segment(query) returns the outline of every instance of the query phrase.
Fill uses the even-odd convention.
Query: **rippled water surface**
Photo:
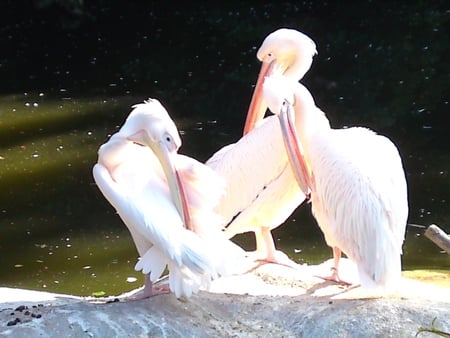
[[[450,233],[450,199],[448,130],[443,116],[448,113],[448,69],[442,61],[449,51],[444,42],[443,23],[449,16],[438,1],[423,9],[420,1],[410,6],[397,5],[385,10],[386,25],[393,25],[397,16],[401,27],[383,27],[368,4],[350,9],[357,16],[350,22],[345,11],[337,7],[312,9],[287,5],[282,9],[274,5],[215,9],[204,7],[171,13],[178,21],[178,32],[165,19],[164,6],[143,9],[150,21],[131,21],[127,10],[117,17],[122,25],[129,24],[128,39],[124,41],[114,35],[119,28],[107,25],[106,13],[95,18],[88,33],[66,26],[54,34],[64,34],[58,45],[39,36],[53,33],[48,30],[49,13],[42,9],[42,28],[32,31],[32,20],[24,18],[16,26],[6,25],[0,32],[10,47],[0,59],[0,74],[12,81],[0,83],[0,285],[85,295],[101,291],[107,294],[116,294],[141,286],[143,275],[134,271],[137,253],[126,228],[95,186],[91,173],[98,147],[123,123],[132,105],[150,97],[158,97],[168,109],[182,133],[184,144],[180,152],[204,160],[219,148],[239,138],[258,68],[255,58],[256,49],[266,34],[283,25],[304,30],[317,41],[319,53],[305,82],[336,128],[351,125],[365,125],[391,138],[400,149],[408,179],[410,208],[409,224],[426,226],[434,222]],[[278,246],[299,263],[320,263],[332,255],[311,215],[309,205],[299,207],[282,227],[274,231]],[[403,256],[404,269],[427,269],[450,270],[450,258],[423,236],[423,228],[410,225],[408,229]],[[253,249],[253,236],[244,235],[235,238],[245,249]],[[333,15],[326,32],[320,24],[326,21],[325,9]],[[118,15],[111,4],[109,15]]]

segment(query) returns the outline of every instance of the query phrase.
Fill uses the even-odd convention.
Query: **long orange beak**
[[[308,199],[310,195],[311,179],[311,175],[304,157],[301,145],[297,136],[294,120],[294,110],[291,104],[286,100],[284,100],[280,113],[278,116],[279,118],[284,142],[290,164],[297,182],[300,188]]]
[[[267,105],[262,98],[263,84],[266,77],[271,75],[275,64],[276,60],[274,60],[269,63],[263,61],[258,77],[253,94],[252,98],[247,115],[243,134],[245,135],[255,128],[256,123],[264,118],[265,113],[267,109]]]
[[[193,231],[191,223],[190,211],[187,198],[186,192],[184,188],[182,176],[176,167],[175,158],[177,155],[177,151],[169,151],[166,146],[162,143],[151,139],[144,130],[140,130],[140,131],[128,137],[128,140],[150,147],[159,160],[167,180],[172,200],[176,207],[186,229]]]
[[[179,200],[180,207],[177,208],[183,220],[183,225],[184,223],[185,228],[191,231],[194,231],[191,221],[190,211],[188,203],[187,195],[185,190],[182,177],[180,173],[176,167],[174,167],[173,172],[176,179],[176,183],[173,188],[169,186],[171,194],[173,200]]]
[[[167,179],[168,184],[170,193],[173,201],[183,221],[184,227],[189,230],[194,231],[191,223],[190,211],[188,203],[186,191],[184,187],[183,180],[182,176],[177,168],[175,163],[174,158],[177,154],[176,152],[171,153],[167,151],[163,145],[162,147],[163,151],[162,152],[163,156],[158,156]]]

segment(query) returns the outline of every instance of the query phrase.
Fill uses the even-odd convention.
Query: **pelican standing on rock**
[[[274,70],[281,71],[286,77],[299,81],[309,69],[316,51],[315,43],[307,35],[292,29],[279,29],[266,37],[257,54],[259,60],[263,61],[250,106],[244,129],[244,136],[236,143],[226,146],[213,155],[206,163],[226,180],[226,190],[215,210],[222,216],[228,225],[226,231],[230,238],[240,233],[254,231],[256,239],[256,250],[253,254],[253,259],[291,266],[297,266],[283,252],[277,251],[270,231],[282,224],[305,199],[305,195],[295,182],[295,178],[288,161],[278,120],[275,116],[264,117],[267,107],[262,98],[262,84],[266,75]],[[264,62],[261,55],[271,54],[276,62],[272,63]]]
[[[239,257],[244,257],[244,252],[224,236],[221,228],[222,220],[212,211],[224,190],[224,182],[219,176],[206,166],[188,157],[177,154],[181,141],[176,127],[165,109],[157,100],[151,99],[145,103],[136,105],[119,131],[100,147],[98,161],[93,170],[94,179],[104,196],[116,210],[129,230],[139,253],[140,259],[136,265],[136,270],[142,270],[146,275],[144,291],[139,298],[146,298],[169,290],[154,288],[152,282],[159,278],[167,265],[169,270],[169,286],[177,297],[189,297],[201,287],[207,288],[210,281],[218,275],[227,274],[231,266],[238,264]]]
[[[325,237],[327,244],[333,248],[334,262],[332,280],[339,281],[339,261],[342,251],[356,264],[361,284],[365,289],[394,289],[401,277],[401,256],[408,213],[407,186],[401,159],[396,146],[387,138],[365,128],[332,129],[324,113],[316,107],[313,97],[304,86],[278,74],[274,74],[265,80],[263,93],[265,99],[273,113],[279,114],[284,133],[288,137],[287,148],[294,165],[300,167],[293,172],[303,173],[303,177],[299,177],[301,186],[306,183],[311,192],[312,211]]]

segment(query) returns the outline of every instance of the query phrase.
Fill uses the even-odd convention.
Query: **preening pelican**
[[[286,143],[290,145],[300,142],[303,157],[289,147],[290,157],[298,161],[293,164],[302,167],[296,172],[308,172],[307,176],[302,178],[311,190],[312,211],[325,237],[327,244],[333,248],[334,264],[332,279],[339,281],[339,261],[342,251],[357,265],[361,285],[366,289],[395,287],[401,276],[401,255],[408,213],[407,186],[401,159],[398,150],[389,139],[365,128],[332,129],[324,113],[317,108],[311,94],[303,85],[280,76],[275,75],[265,80],[263,93],[271,111],[277,114],[281,112],[280,118],[286,135],[292,140]]]
[[[219,176],[206,166],[188,157],[176,154],[181,142],[176,126],[158,100],[152,100],[136,105],[119,131],[100,147],[98,161],[93,170],[94,179],[104,196],[116,210],[130,231],[140,256],[135,268],[146,274],[145,288],[142,297],[148,297],[168,290],[155,289],[152,282],[159,278],[167,265],[169,270],[169,286],[177,297],[189,297],[201,287],[207,288],[210,280],[220,274],[227,274],[230,268],[244,252],[224,236],[221,228],[222,220],[212,211],[224,190],[224,182]]]
[[[258,59],[263,62],[254,91],[247,118],[243,136],[237,143],[224,147],[212,156],[206,163],[226,180],[226,190],[215,210],[222,216],[228,225],[226,232],[230,238],[240,233],[254,231],[256,238],[256,246],[255,259],[295,266],[284,253],[277,251],[270,231],[283,223],[304,200],[305,196],[295,182],[294,174],[289,166],[278,119],[273,116],[264,118],[267,106],[262,99],[261,91],[264,78],[275,71],[283,73],[287,77],[297,80],[301,79],[310,67],[316,50],[314,42],[303,33],[290,29],[280,29],[267,36],[257,54]],[[266,54],[273,57],[269,60],[265,59]]]

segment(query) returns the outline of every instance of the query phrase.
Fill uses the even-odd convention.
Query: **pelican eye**
[[[163,136],[163,138],[166,142],[171,144],[173,143],[173,139],[171,134],[167,132],[165,132]]]

